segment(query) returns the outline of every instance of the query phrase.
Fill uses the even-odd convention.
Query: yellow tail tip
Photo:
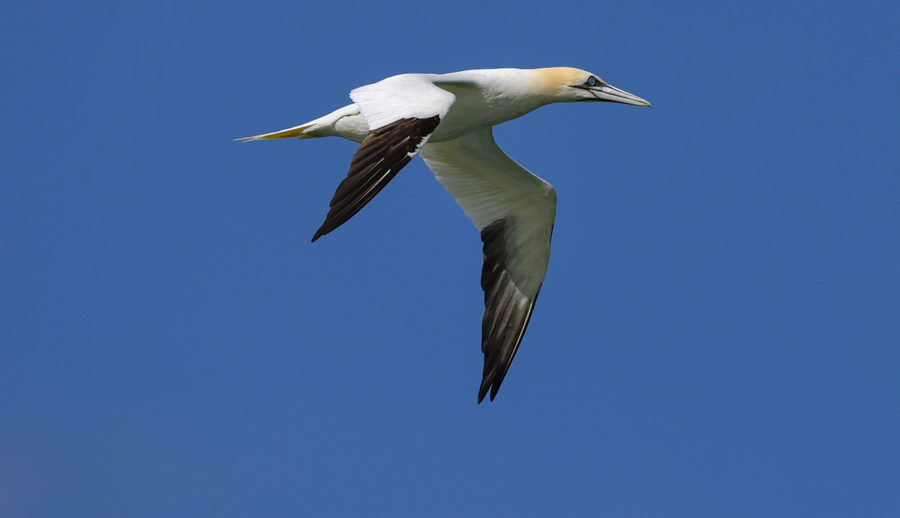
[[[259,140],[270,139],[296,138],[301,139],[311,138],[312,137],[304,132],[311,127],[311,124],[304,124],[302,125],[274,132],[246,137],[236,138],[235,141],[247,142]]]

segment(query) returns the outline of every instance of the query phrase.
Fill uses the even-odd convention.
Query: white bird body
[[[492,127],[554,102],[607,101],[646,106],[651,103],[609,85],[582,69],[564,68],[471,70],[444,74],[403,74],[351,90],[353,103],[306,124],[241,140],[337,136],[361,143],[346,178],[337,189],[327,219],[313,237],[313,241],[343,224],[375,196],[411,158],[420,153],[441,184],[450,192],[481,233],[485,248],[482,287],[485,292],[485,311],[482,330],[482,349],[486,359],[478,399],[479,403],[489,390],[492,401],[520,344],[546,272],[557,197],[553,187],[509,158],[494,142]]]

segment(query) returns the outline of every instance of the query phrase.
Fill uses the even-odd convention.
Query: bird
[[[476,400],[480,404],[489,391],[493,402],[520,346],[548,267],[557,196],[553,186],[515,162],[500,149],[493,136],[493,126],[515,119],[545,105],[563,102],[610,102],[649,107],[651,102],[608,84],[597,75],[571,66],[529,69],[507,68],[470,70],[441,74],[399,74],[349,91],[352,103],[315,120],[279,131],[235,139],[245,141],[293,138],[341,137],[361,144],[352,158],[346,178],[338,185],[324,221],[311,238],[313,242],[347,222],[381,191],[416,154],[420,156],[479,231],[483,246],[483,261],[481,277],[485,308],[482,320],[483,372]]]

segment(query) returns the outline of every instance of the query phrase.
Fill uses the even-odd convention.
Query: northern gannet
[[[590,72],[568,67],[555,68],[470,70],[444,74],[401,74],[350,91],[351,104],[313,121],[279,131],[238,139],[245,141],[269,139],[337,136],[361,143],[351,161],[348,175],[338,186],[323,224],[312,237],[312,242],[337,228],[363,208],[416,154],[420,154],[439,182],[447,189],[480,232],[483,243],[483,266],[481,279],[485,308],[482,325],[483,378],[476,396],[480,404],[490,388],[490,401],[495,397],[522,340],[546,272],[556,208],[556,194],[553,186],[513,161],[496,145],[491,128],[553,102],[613,102],[650,107],[650,102],[612,86]]]

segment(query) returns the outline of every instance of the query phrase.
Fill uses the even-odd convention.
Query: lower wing
[[[550,253],[550,243],[556,208],[556,193],[551,185],[528,171],[507,156],[494,141],[491,128],[484,128],[450,141],[430,143],[423,147],[420,153],[439,181],[451,194],[480,231],[484,247],[484,260],[481,282],[484,291],[485,309],[482,326],[483,376],[478,395],[479,404],[490,389],[490,400],[494,399],[517,351],[527,326],[545,275]]]

